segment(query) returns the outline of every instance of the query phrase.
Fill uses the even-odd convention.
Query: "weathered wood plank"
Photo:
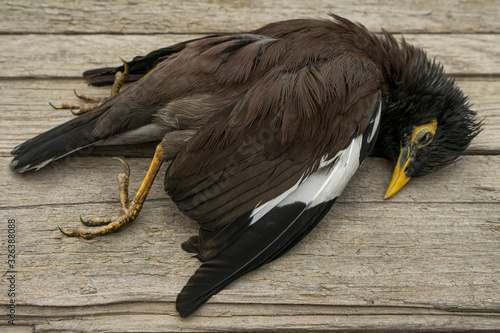
[[[263,308],[259,314],[249,316],[243,311],[260,308],[256,303],[249,306],[235,305],[233,310],[243,310],[237,314],[230,314],[222,312],[219,317],[194,317],[182,320],[170,314],[163,313],[158,315],[133,313],[127,314],[121,314],[78,316],[71,318],[56,315],[50,316],[50,320],[37,319],[34,326],[37,333],[61,331],[68,332],[80,332],[84,331],[99,332],[137,332],[141,331],[156,332],[205,332],[209,331],[242,332],[246,331],[271,332],[298,331],[302,332],[361,331],[389,331],[393,332],[420,331],[424,328],[430,328],[438,330],[462,331],[473,330],[496,330],[500,324],[499,318],[495,316],[470,313],[464,314],[413,315],[409,314],[394,315],[390,314],[383,315],[373,314],[364,315],[352,314],[318,314],[314,313],[301,315],[294,314],[284,315],[266,314],[267,308]],[[273,305],[272,309],[278,307]]]
[[[4,324],[0,324],[0,329],[2,332],[9,333],[33,333],[34,331],[34,327],[30,325],[18,325]]]
[[[500,10],[497,1],[460,1],[446,0],[437,2],[429,0],[419,1],[397,1],[373,2],[341,0],[334,3],[324,0],[312,2],[297,0],[279,0],[275,1],[251,0],[224,1],[218,0],[177,0],[165,2],[132,2],[128,1],[98,2],[89,0],[81,1],[11,1],[1,0],[0,32],[9,33],[43,32],[48,33],[176,33],[194,33],[243,31],[254,28],[273,21],[304,17],[324,17],[331,12],[361,22],[371,29],[378,30],[383,27],[392,31],[415,32],[500,32]]]
[[[74,208],[80,210],[75,217],[82,213],[89,213],[88,204],[93,207],[97,204],[111,205],[112,209],[100,213],[116,214],[119,197],[116,174],[122,171],[122,165],[113,159],[92,156],[84,157],[76,155],[54,162],[41,170],[20,175],[12,172],[7,168],[10,158],[0,157],[3,166],[0,170],[0,186],[3,190],[0,194],[0,209],[14,209],[43,204],[49,208],[59,205],[82,205]],[[464,157],[454,164],[421,178],[415,178],[410,181],[411,185],[404,188],[401,193],[389,201],[401,203],[408,202],[425,204],[429,202],[452,203],[486,203],[500,201],[500,178],[495,176],[500,172],[500,156],[473,156]],[[373,157],[360,170],[350,183],[340,201],[349,203],[366,202],[376,202],[381,200],[392,174],[392,164],[385,159]],[[138,188],[149,167],[150,158],[128,158],[127,160],[131,167],[131,191]],[[167,197],[163,189],[163,179],[164,167],[150,193],[148,201],[162,201]],[[60,184],[67,184],[66,188]],[[76,219],[71,218],[68,223]],[[362,192],[356,191],[363,188]]]
[[[315,330],[321,328],[395,328],[424,326],[446,328],[493,328],[500,322],[500,288],[496,282],[500,277],[499,199],[500,187],[498,176],[500,156],[467,156],[451,167],[424,178],[413,180],[403,192],[390,201],[382,201],[381,196],[391,171],[387,162],[371,157],[353,180],[325,220],[291,252],[273,263],[243,277],[216,296],[190,320],[179,320],[173,303],[178,292],[199,263],[180,249],[179,244],[196,231],[195,225],[179,213],[162,191],[161,181],[155,185],[138,221],[120,233],[88,241],[64,237],[56,230],[56,224],[78,225],[77,216],[84,210],[99,214],[113,212],[117,207],[116,185],[111,176],[116,172],[105,168],[114,163],[106,158],[74,158],[72,162],[22,176],[14,175],[4,168],[0,169],[0,185],[3,189],[0,209],[4,221],[14,217],[17,222],[17,278],[18,324],[36,324],[37,330],[74,329],[78,325],[92,331],[107,330],[137,330],[136,322],[143,322],[143,330],[227,329],[237,322],[240,329],[294,328]],[[139,179],[148,163],[146,159],[131,159],[134,179]],[[6,224],[0,224],[0,247],[6,247]],[[0,302],[5,303],[6,295],[0,293]],[[7,164],[7,158],[0,158],[2,165]],[[201,325],[210,316],[209,325]],[[121,326],[125,317],[128,326]]]
[[[265,1],[174,0],[164,3],[72,1],[0,1],[0,78],[0,182],[0,210],[3,222],[15,217],[17,224],[17,327],[0,322],[1,332],[209,331],[260,330],[264,331],[397,330],[494,330],[500,328],[500,205],[500,157],[499,80],[483,78],[500,75],[500,7],[497,1],[395,1],[366,3],[362,1],[305,1],[291,0]],[[66,111],[52,111],[46,102],[76,101],[71,89],[106,95],[109,89],[87,87],[79,77],[84,69],[119,64],[118,57],[128,58],[205,33],[245,31],[276,20],[303,17],[324,17],[331,11],[362,23],[375,32],[385,28],[393,32],[406,32],[406,40],[423,47],[445,65],[449,74],[476,78],[457,80],[485,121],[485,129],[468,150],[470,154],[455,164],[423,178],[413,179],[398,195],[387,201],[381,200],[392,170],[388,161],[370,157],[326,218],[309,236],[282,258],[238,280],[212,299],[190,319],[179,319],[174,306],[175,297],[199,263],[180,249],[180,243],[196,232],[196,225],[177,211],[162,189],[162,171],[139,218],[129,228],[117,234],[88,241],[63,237],[55,225],[77,226],[80,213],[111,214],[119,209],[115,175],[122,167],[110,158],[74,155],[37,172],[19,176],[8,171],[9,151],[17,144],[73,117]],[[132,168],[131,192],[136,189],[150,161],[146,158],[126,158]],[[7,223],[0,223],[0,248],[7,249]],[[137,152],[122,147],[117,153],[134,156]],[[103,150],[91,149],[82,154],[101,154]],[[8,302],[7,293],[1,292],[0,303]],[[56,80],[35,79],[31,77],[60,77]],[[7,276],[3,274],[0,283],[7,287]],[[1,306],[0,317],[5,318],[6,308]]]
[[[0,35],[0,43],[3,49],[2,57],[0,61],[0,72],[2,77],[80,77],[84,70],[100,67],[120,65],[119,57],[130,61],[135,55],[143,55],[153,50],[186,40],[199,37],[195,35],[154,35],[150,36],[140,35],[81,35],[75,36],[55,35]],[[428,50],[429,56],[437,58],[445,67],[448,74],[454,75],[458,74],[477,75],[500,75],[500,35],[495,34],[473,35],[445,34],[419,35],[404,35],[407,41]]]
[[[48,101],[58,104],[62,101],[71,101],[78,102],[73,93],[73,89],[82,92],[86,92],[101,96],[107,95],[110,89],[106,87],[100,88],[90,87],[85,84],[82,79],[66,80],[58,80],[14,80],[0,81],[0,89],[2,97],[0,101],[0,131],[2,135],[0,139],[0,156],[9,156],[13,147],[32,137],[68,120],[74,118],[68,110],[54,110],[48,105]],[[469,151],[474,152],[500,152],[500,97],[498,93],[500,89],[500,80],[494,79],[458,79],[458,83],[471,100],[480,117],[485,119],[484,131],[473,141]],[[122,149],[116,152],[130,156],[138,156],[135,148],[129,146],[127,151]],[[94,149],[83,151],[84,154],[95,153]],[[151,153],[153,147],[149,147],[147,151]]]

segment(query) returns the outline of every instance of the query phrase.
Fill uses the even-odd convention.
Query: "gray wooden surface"
[[[43,1],[0,1],[0,268],[4,273],[0,282],[0,331],[24,332],[213,331],[253,330],[271,331],[374,330],[409,330],[500,329],[500,107],[500,1],[388,1],[383,3],[356,1],[258,1],[174,0],[166,2]],[[88,87],[79,76],[83,70],[120,63],[118,57],[126,58],[205,33],[243,31],[277,20],[302,17],[325,17],[330,11],[361,22],[374,31],[389,30],[422,47],[444,64],[449,74],[457,80],[485,122],[485,128],[459,162],[426,177],[412,180],[399,194],[387,201],[381,200],[392,171],[390,163],[374,156],[368,159],[324,221],[287,255],[237,280],[188,319],[179,319],[174,307],[175,297],[199,263],[180,249],[180,243],[196,232],[196,225],[179,213],[163,191],[163,174],[159,176],[138,220],[123,232],[89,241],[63,237],[56,226],[77,226],[79,214],[113,214],[119,207],[115,175],[122,167],[109,156],[126,156],[132,168],[131,190],[137,189],[148,167],[153,146],[113,150],[97,148],[61,160],[37,172],[19,175],[9,171],[10,149],[25,140],[73,117],[69,112],[52,110],[47,102],[74,101],[73,89],[106,96],[109,89]],[[7,324],[8,283],[7,248],[7,219],[16,219],[16,327]]]

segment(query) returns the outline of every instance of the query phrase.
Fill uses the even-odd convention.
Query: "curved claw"
[[[124,167],[124,172],[125,174],[129,179],[130,175],[130,168],[129,164],[120,158],[116,157],[113,157],[113,159],[119,160],[122,164]]]
[[[58,106],[54,105],[50,102],[49,101],[49,105],[55,109],[59,110],[57,109],[63,109],[63,106]]]
[[[85,113],[86,112],[83,112],[80,110],[75,111],[71,108],[69,109],[72,114],[76,116],[79,116]]]
[[[76,237],[79,235],[72,230],[70,231],[65,231],[64,229],[59,226],[57,226],[57,227],[61,233],[62,233],[67,236],[72,237]]]
[[[86,219],[82,216],[84,215],[80,215],[80,219],[81,223],[87,226],[91,226],[94,224],[91,221],[91,219]]]
[[[122,61],[124,68],[123,74],[128,74],[129,72],[129,67],[128,62],[127,62],[120,57],[121,62]]]
[[[80,98],[81,100],[82,98],[82,96],[76,92],[76,89],[73,90],[73,91],[76,97]]]
[[[78,228],[71,229],[70,231],[67,231],[62,228],[58,226],[58,229],[65,235],[71,237],[81,237],[87,240],[89,240],[99,236],[98,234],[88,233],[84,232],[82,229]]]

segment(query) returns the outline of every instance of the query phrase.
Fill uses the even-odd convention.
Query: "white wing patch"
[[[334,158],[327,160],[324,156],[320,163],[319,169],[305,178],[302,177],[297,183],[288,190],[277,197],[263,204],[259,204],[251,213],[251,225],[257,221],[274,207],[279,207],[296,202],[302,202],[306,204],[307,208],[315,206],[333,199],[340,195],[356,171],[359,167],[359,157],[363,138],[362,134],[353,140],[347,148],[337,153]]]
[[[277,197],[272,199],[261,205],[260,202],[257,206],[252,212],[250,218],[251,216],[251,220],[250,225],[257,221],[263,216],[269,212],[270,210],[276,206],[289,195],[296,190],[302,181],[302,176],[301,178],[296,184],[286,191]]]
[[[332,158],[331,158],[328,160],[326,160],[326,156],[323,156],[320,161],[320,163],[318,169],[321,169],[327,166],[328,166],[335,161],[338,156],[338,153],[337,155]]]
[[[340,195],[355,172],[359,167],[359,158],[362,141],[362,134],[352,141],[350,145],[344,150],[340,151],[335,157],[335,163],[319,169],[304,180],[297,189],[278,204],[278,206],[283,206],[298,201],[306,203],[307,207],[313,207],[317,205],[333,199]]]

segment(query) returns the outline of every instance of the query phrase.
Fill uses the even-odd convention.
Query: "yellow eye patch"
[[[432,140],[437,128],[437,119],[435,118],[432,122],[418,126],[417,126],[413,129],[411,141],[412,143],[413,144],[419,147],[424,146],[430,143]]]

